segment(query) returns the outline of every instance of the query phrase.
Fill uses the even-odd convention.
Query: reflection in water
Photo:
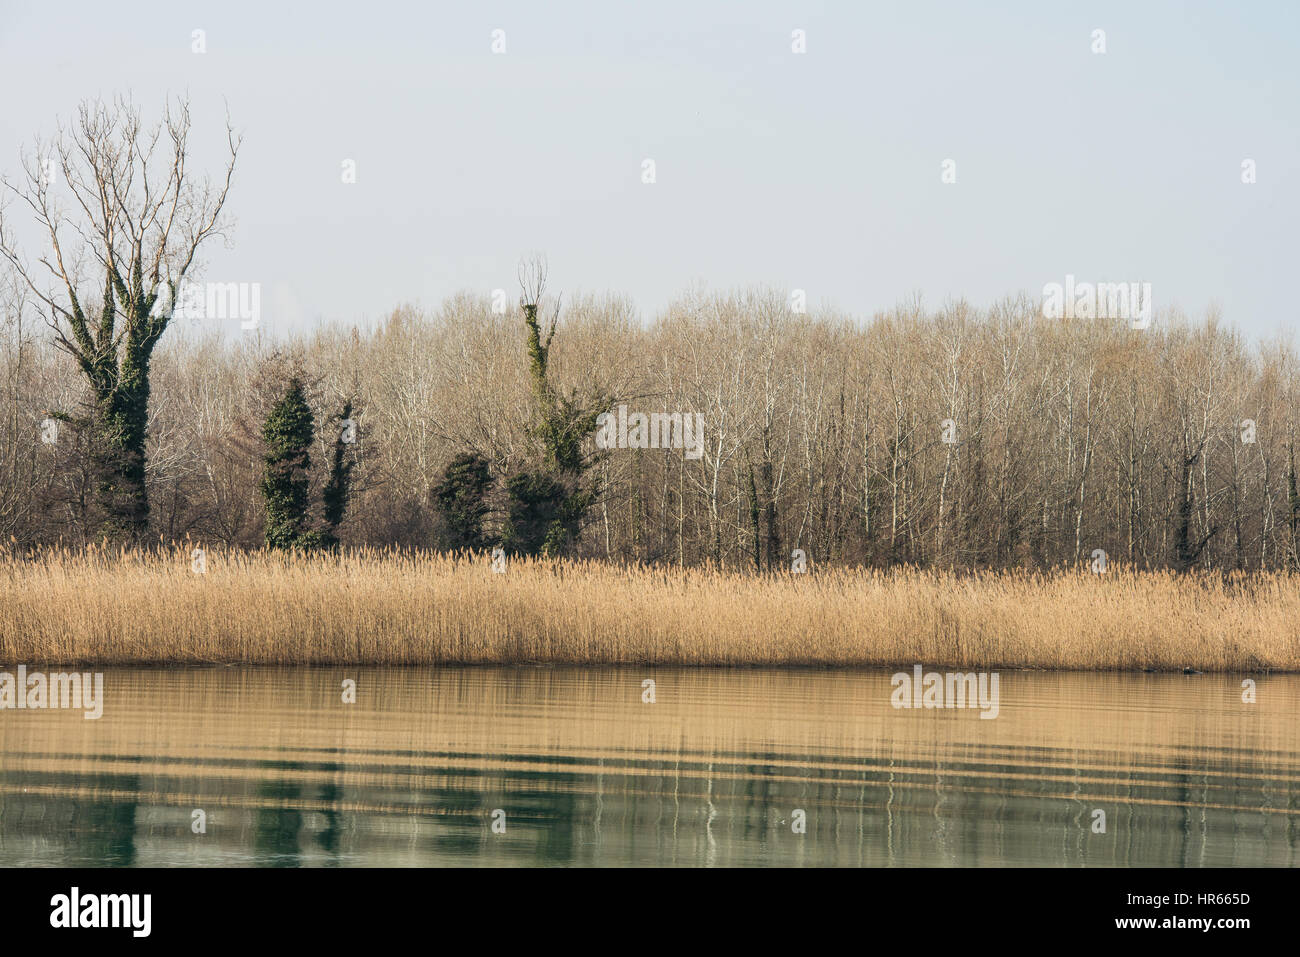
[[[1300,833],[1300,676],[1259,677],[1257,704],[1242,703],[1239,678],[1003,672],[999,718],[981,721],[976,710],[894,710],[889,673],[680,669],[215,669],[107,671],[104,716],[96,722],[69,711],[0,711],[0,865],[831,865],[1294,865]],[[342,679],[357,679],[357,703],[341,702]],[[641,681],[656,678],[656,703],[643,704]],[[207,812],[206,834],[191,833],[194,809]],[[1096,810],[1105,811],[1105,833],[1093,833]],[[492,828],[496,811],[504,812],[504,833]]]

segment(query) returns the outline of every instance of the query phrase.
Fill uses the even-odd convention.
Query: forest
[[[959,301],[928,311],[917,302],[862,319],[830,309],[795,314],[780,289],[715,293],[696,287],[647,322],[631,301],[613,294],[580,296],[563,303],[549,348],[550,397],[534,388],[525,310],[493,311],[490,294],[463,293],[431,310],[402,305],[371,329],[331,326],[302,337],[176,324],[153,358],[147,435],[148,541],[190,541],[254,549],[266,541],[264,422],[283,390],[287,367],[301,377],[315,423],[311,502],[327,483],[343,405],[351,403],[350,498],[337,535],[343,544],[449,549],[459,543],[437,494],[457,459],[484,462],[481,544],[496,545],[510,519],[508,480],[543,459],[546,440],[538,434],[539,404],[585,395],[644,412],[697,413],[704,426],[703,456],[691,460],[680,449],[596,448],[594,419],[574,455],[589,494],[564,554],[633,562],[784,570],[796,548],[813,564],[955,568],[1040,568],[1092,562],[1095,549],[1133,568],[1280,569],[1296,567],[1299,514],[1294,451],[1297,367],[1290,342],[1250,343],[1213,313],[1197,321],[1165,312],[1144,330],[1106,319],[1046,319],[1028,296],[1012,297],[983,310]],[[84,381],[73,363],[26,313],[13,283],[5,308],[0,423],[0,536],[20,546],[97,541],[93,462],[85,432],[64,424],[53,444],[41,438],[50,410],[76,410],[87,403]]]

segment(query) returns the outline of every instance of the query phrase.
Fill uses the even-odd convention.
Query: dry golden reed
[[[928,571],[849,569],[769,576],[704,569],[626,566],[586,561],[511,560],[505,573],[494,573],[488,556],[388,550],[358,550],[310,555],[208,550],[205,574],[193,572],[188,547],[147,553],[92,549],[55,549],[23,557],[0,553],[0,662],[125,663],[375,664],[648,663],[685,665],[842,666],[924,664],[994,668],[1300,671],[1300,576],[1281,573],[1232,577],[1125,571],[955,575]]]

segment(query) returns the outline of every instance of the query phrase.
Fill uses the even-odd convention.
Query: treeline
[[[931,312],[912,304],[862,321],[834,311],[793,314],[782,291],[688,292],[648,324],[625,298],[588,295],[557,309],[537,288],[528,308],[494,312],[491,298],[461,294],[432,312],[400,307],[373,330],[330,328],[288,342],[176,323],[153,355],[147,441],[148,539],[256,547],[266,541],[266,419],[285,391],[285,367],[296,369],[317,426],[305,500],[317,503],[311,521],[325,528],[326,488],[344,458],[351,477],[346,513],[328,532],[346,544],[449,547],[511,543],[515,551],[744,568],[789,569],[798,548],[810,563],[968,567],[1045,567],[1107,559],[1140,567],[1247,569],[1295,567],[1300,536],[1300,501],[1295,470],[1296,356],[1285,341],[1252,345],[1213,315],[1197,321],[1161,314],[1146,330],[1103,319],[1049,320],[1025,297],[978,310],[959,302]],[[94,470],[86,433],[64,423],[54,443],[41,439],[49,413],[86,404],[84,377],[10,295],[5,317],[0,432],[0,535],[21,545],[96,541]],[[595,414],[622,404],[632,412],[702,413],[703,456],[692,460],[679,448],[595,448]],[[347,402],[355,440],[339,444],[340,410]]]

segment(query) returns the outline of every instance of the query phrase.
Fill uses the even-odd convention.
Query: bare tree
[[[83,103],[71,128],[61,126],[51,148],[24,159],[25,178],[19,182],[3,181],[7,190],[31,211],[45,235],[46,247],[34,264],[22,254],[3,214],[0,210],[0,253],[15,267],[60,347],[72,356],[91,390],[90,412],[80,420],[89,434],[101,534],[117,539],[139,540],[146,531],[150,511],[145,480],[151,357],[173,314],[182,282],[193,267],[200,247],[225,228],[221,215],[231,183],[240,141],[227,121],[228,164],[221,180],[196,182],[186,168],[191,120],[187,101],[166,107],[161,122],[146,130],[137,108],[119,97],[111,106],[98,101]]]

